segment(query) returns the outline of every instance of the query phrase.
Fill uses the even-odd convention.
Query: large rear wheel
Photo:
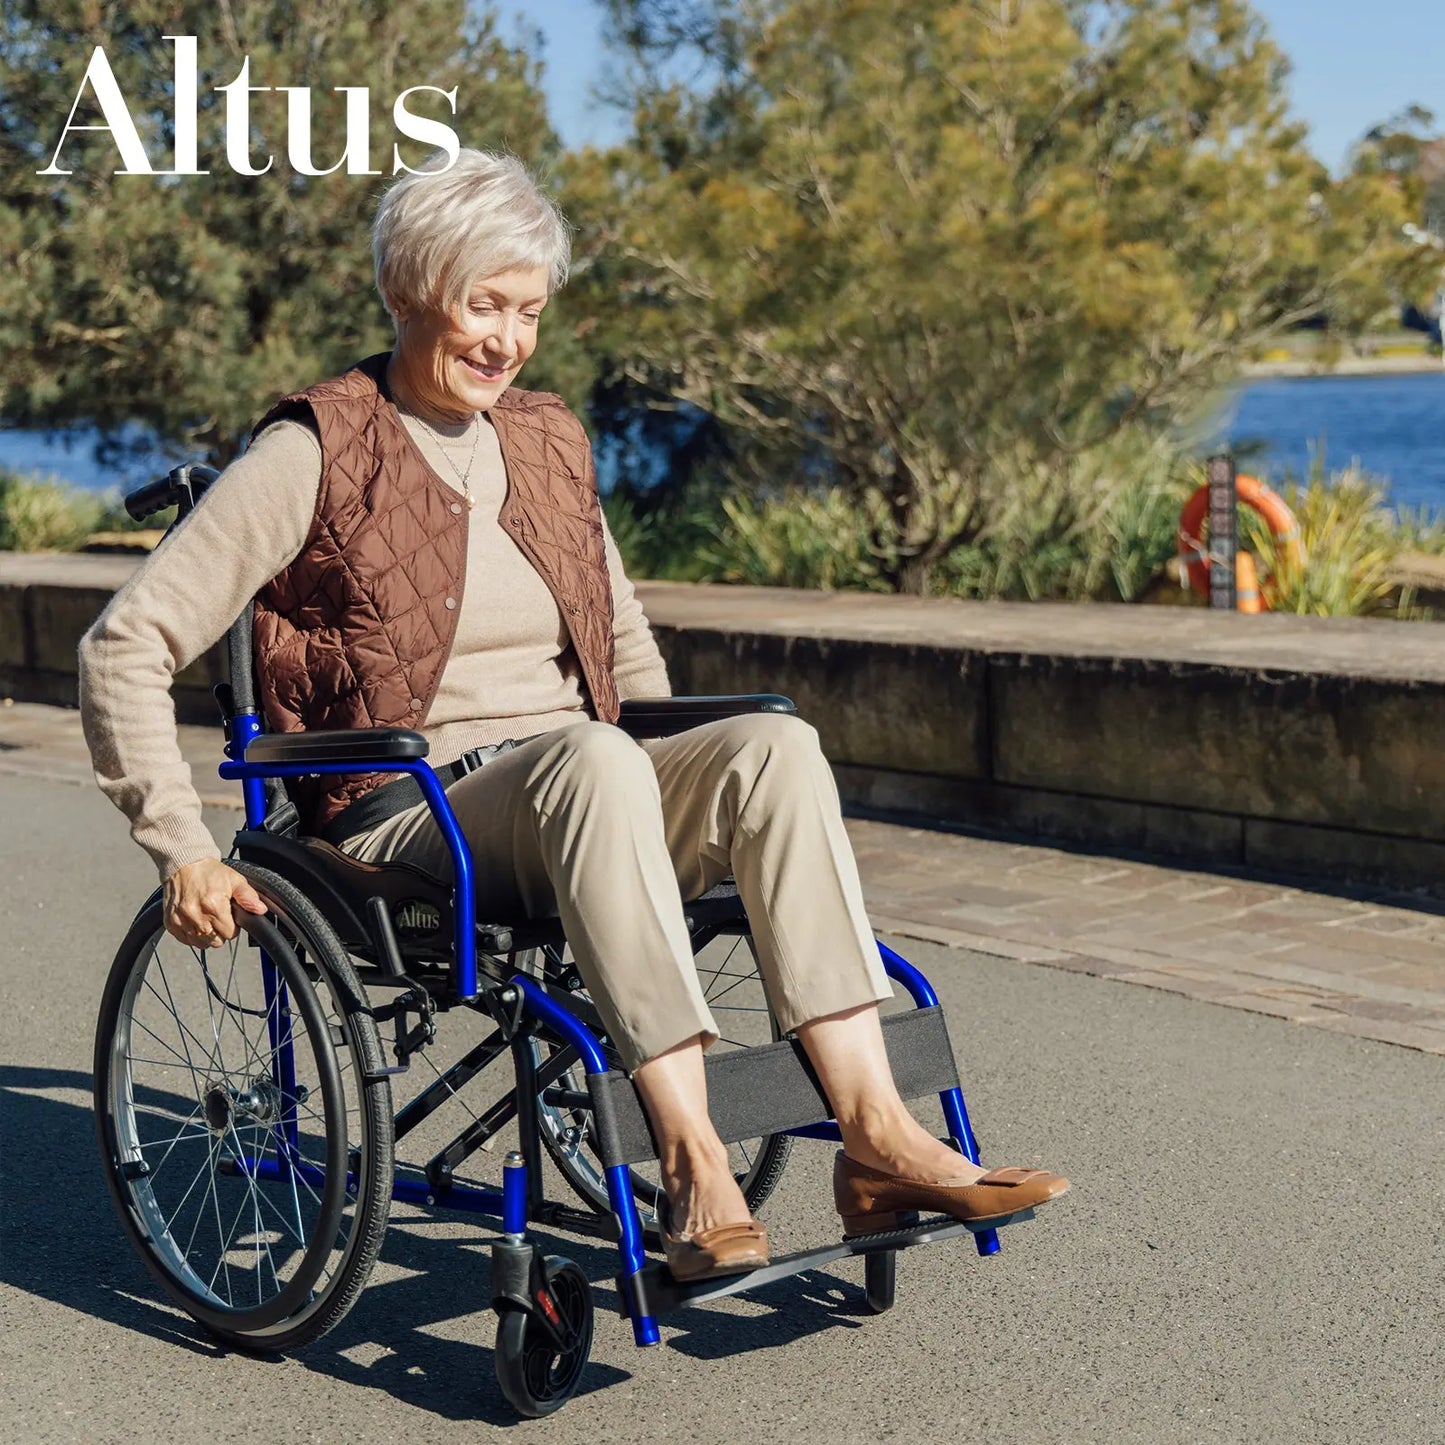
[[[376,1030],[349,959],[325,920],[292,886],[265,870],[235,862],[269,906],[264,917],[240,913],[237,938],[207,951],[183,945],[164,930],[159,893],[141,909],[113,963],[98,1021],[94,1068],[97,1129],[107,1183],[126,1232],[157,1280],[181,1307],[226,1342],[279,1351],[314,1340],[337,1323],[359,1295],[379,1250],[389,1211],[393,1163],[391,1097]]]

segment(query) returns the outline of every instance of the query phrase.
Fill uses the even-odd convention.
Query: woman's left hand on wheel
[[[219,859],[205,858],[182,866],[166,880],[164,887],[165,923],[168,932],[188,946],[200,948],[214,947],[236,936],[238,926],[234,916],[234,907],[255,914],[265,914],[266,905],[249,881],[240,873]]]

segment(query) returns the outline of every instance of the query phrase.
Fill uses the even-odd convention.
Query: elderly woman
[[[926,1132],[905,1109],[891,1077],[876,1005],[890,993],[867,916],[833,778],[813,727],[793,715],[741,715],[640,744],[615,725],[620,698],[670,696],[665,667],[601,513],[585,432],[555,396],[513,389],[569,261],[568,225],[515,158],[464,150],[451,168],[405,175],[383,197],[372,233],[377,287],[395,326],[395,349],[278,402],[193,513],[116,596],[81,644],[82,716],[98,779],[160,869],[169,931],[186,944],[208,947],[235,936],[234,908],[264,912],[261,898],[218,854],[179,750],[168,692],[173,675],[206,650],[254,596],[257,680],[272,729],[371,726],[419,727],[438,766],[486,745],[521,740],[454,782],[447,793],[475,858],[479,911],[490,916],[560,916],[580,970],[654,1125],[671,1220],[665,1239],[674,1274],[687,1279],[765,1263],[767,1234],[751,1217],[708,1115],[703,1054],[718,1035],[698,983],[682,906],[732,872],[746,907],[776,1022],[801,1040],[833,1106],[845,1142],[835,1164],[835,1201],[849,1233],[886,1228],[898,1209],[925,1208],[980,1220],[1057,1197],[1068,1182],[1044,1171],[980,1170]],[[410,781],[375,775],[316,782],[305,825],[362,860],[404,860],[448,877],[449,853]]]

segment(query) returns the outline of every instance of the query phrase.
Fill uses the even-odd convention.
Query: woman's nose
[[[494,334],[494,345],[509,358],[516,354],[516,318],[509,313],[504,313],[499,319],[499,323]]]

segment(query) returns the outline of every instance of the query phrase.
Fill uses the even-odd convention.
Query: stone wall
[[[1445,633],[1430,624],[1217,615],[1192,609],[1001,604],[642,581],[636,584],[679,694],[781,691],[817,729],[846,802],[856,811],[929,825],[960,826],[1276,872],[1445,891],[1445,748]],[[74,705],[76,641],[137,563],[124,557],[30,557],[0,554],[0,689],[20,699]],[[182,720],[215,722],[209,687],[225,675],[217,648],[182,674],[176,693]]]

